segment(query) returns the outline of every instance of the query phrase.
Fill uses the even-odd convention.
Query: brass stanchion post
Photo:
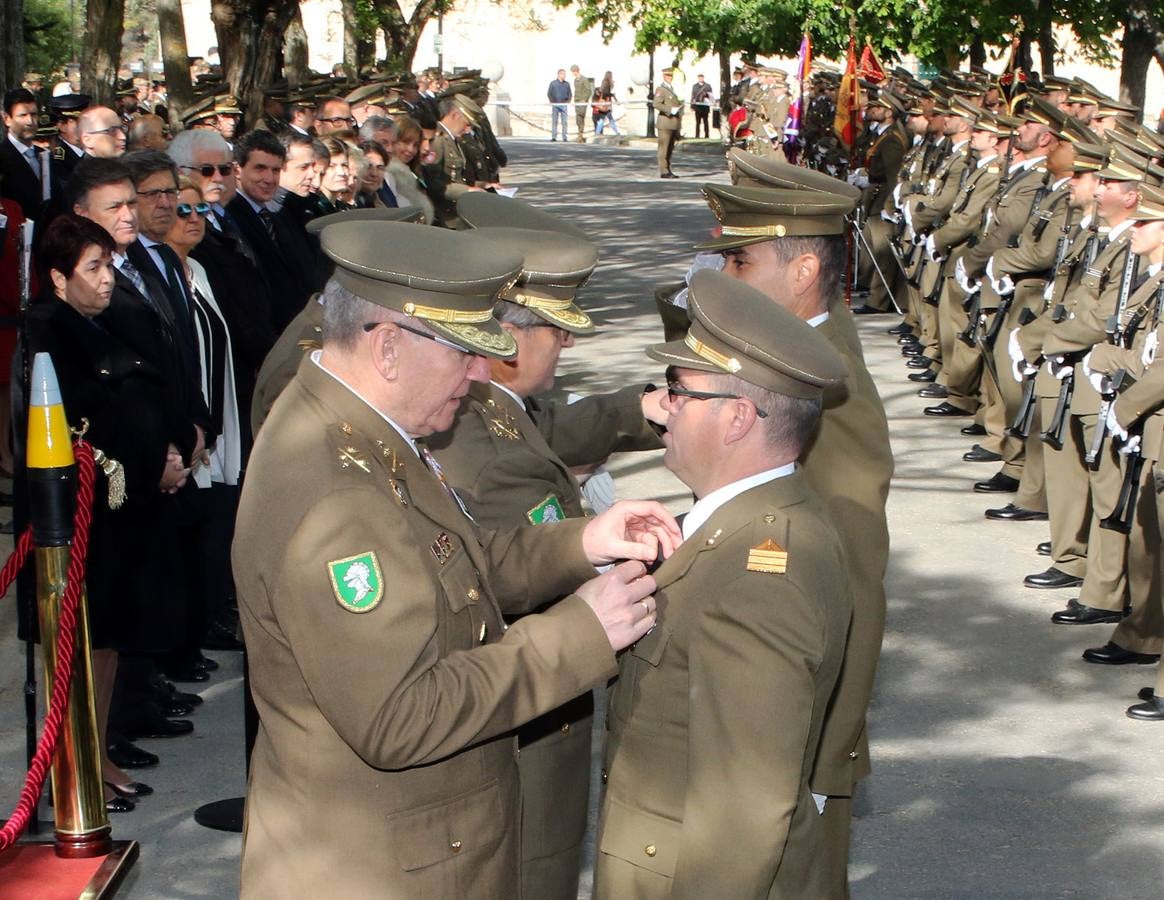
[[[56,647],[61,601],[65,593],[73,538],[77,486],[76,465],[57,377],[48,353],[38,353],[34,359],[31,380],[27,458],[31,519],[36,555],[36,568],[41,644],[47,688],[45,695],[50,696],[57,668]],[[78,608],[75,653],[67,710],[53,762],[52,778],[57,856],[74,858],[106,855],[112,850],[111,831],[104,803],[101,775],[101,758],[96,721],[86,599],[83,590]]]

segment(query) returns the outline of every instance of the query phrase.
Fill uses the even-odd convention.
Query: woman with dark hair
[[[423,209],[426,223],[432,224],[435,216],[434,207],[426,192],[421,166],[423,152],[426,142],[421,124],[413,118],[405,118],[399,122],[397,139],[394,145],[392,157],[388,162],[386,177],[397,199],[400,206],[414,206]]]
[[[124,479],[123,499],[113,476],[108,479],[98,467],[86,575],[96,708],[107,810],[114,813],[134,810],[134,799],[153,793],[149,786],[132,780],[108,758],[106,734],[119,652],[151,652],[170,649],[182,630],[181,604],[161,602],[176,570],[177,532],[169,496],[184,486],[189,472],[174,441],[168,389],[163,376],[103,315],[114,291],[113,241],[104,228],[87,219],[64,213],[49,225],[39,249],[42,295],[28,312],[28,352],[49,352],[57,373],[66,413],[72,426],[88,421],[87,440],[118,463]]]
[[[321,181],[320,189],[316,204],[316,214],[321,216],[355,207],[341,199],[343,194],[350,188],[349,154],[347,145],[334,137],[330,136],[321,139],[329,154],[329,161]]]
[[[361,143],[359,148],[363,154],[363,162],[356,181],[355,204],[357,208],[383,207],[396,205],[395,201],[388,203],[385,194],[388,190],[385,181],[385,175],[390,155],[380,143],[370,140]]]

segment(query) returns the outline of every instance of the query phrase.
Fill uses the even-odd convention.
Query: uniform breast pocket
[[[611,699],[610,714],[623,722],[628,720],[642,693],[644,682],[648,682],[662,663],[672,635],[671,630],[665,626],[656,626],[654,630],[634,644],[628,651],[628,665],[623,667]]]
[[[468,556],[461,547],[457,549],[440,572],[439,576],[449,613],[449,626],[446,630],[447,650],[467,649],[486,643],[494,626],[494,617],[488,614],[486,598],[477,572]]]
[[[394,816],[388,820],[389,844],[386,850],[393,853],[398,864],[404,871],[413,872],[430,869],[424,876],[425,896],[472,896],[472,874],[495,854],[510,828],[511,816],[501,782],[494,782],[482,788],[442,802]]]

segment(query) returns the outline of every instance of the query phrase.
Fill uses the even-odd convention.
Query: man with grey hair
[[[359,142],[374,141],[382,145],[388,153],[392,153],[398,128],[394,120],[386,116],[369,116],[359,128],[358,134]]]
[[[168,149],[168,154],[174,161],[181,173],[197,185],[203,196],[203,200],[212,207],[206,219],[213,230],[223,232],[225,208],[236,192],[236,171],[232,152],[225,138],[217,130],[197,129],[186,129],[175,136]]]
[[[616,654],[654,626],[654,583],[641,560],[670,555],[680,538],[673,518],[656,502],[621,503],[593,519],[496,532],[478,528],[424,441],[449,426],[471,384],[488,380],[488,357],[512,357],[514,344],[492,317],[493,302],[521,269],[521,259],[476,235],[420,229],[404,224],[348,220],[323,227],[321,241],[337,270],[325,288],[322,348],[308,355],[273,407],[252,456],[240,508],[233,553],[241,616],[259,722],[248,785],[240,896],[313,895],[420,897],[519,897],[520,820],[514,728],[613,676]],[[557,595],[563,600],[506,628],[502,613],[528,612]],[[629,559],[595,578],[595,566]]]

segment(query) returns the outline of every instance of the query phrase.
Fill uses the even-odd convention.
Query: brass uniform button
[[[470,588],[467,593],[467,597],[470,602],[476,602],[480,599],[480,595],[476,588]]]
[[[459,840],[453,840],[450,845],[450,849],[455,853],[459,853],[462,848],[462,842]]]
[[[647,856],[652,858],[656,856],[657,852],[656,846],[652,844],[645,846],[644,851]]]
[[[561,728],[562,733],[568,733],[570,730],[570,723],[564,723]]]
[[[858,753],[855,751],[851,751],[849,754],[849,758],[854,760],[858,758]]]

